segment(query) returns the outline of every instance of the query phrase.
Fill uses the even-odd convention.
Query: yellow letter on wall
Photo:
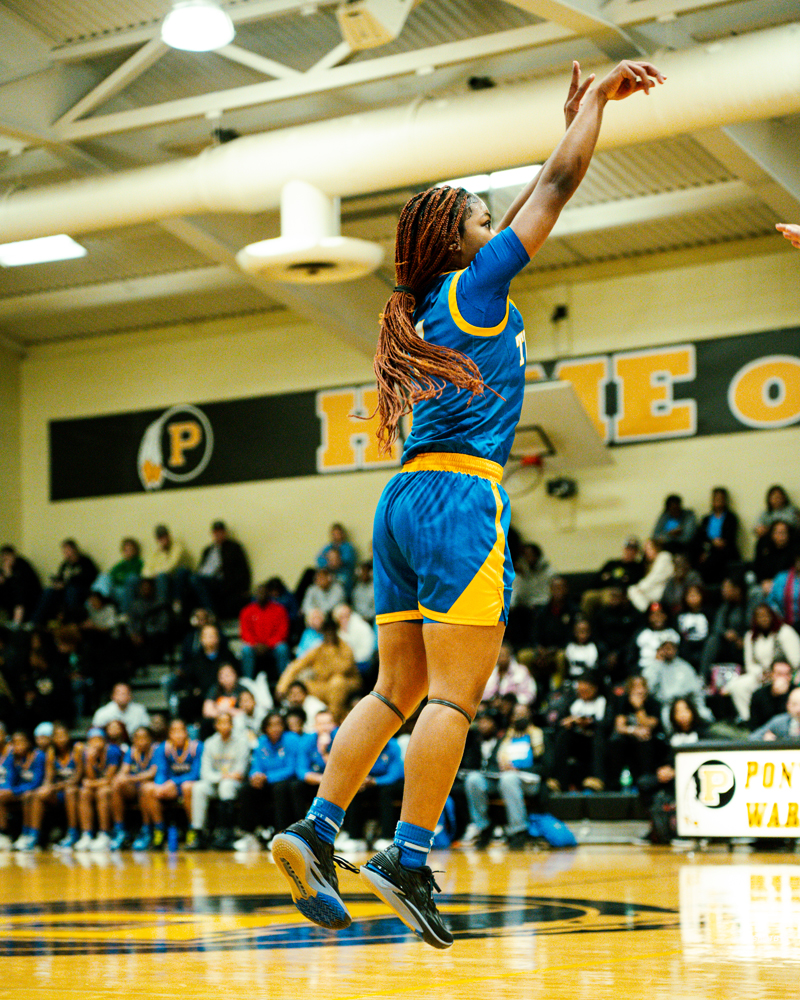
[[[609,420],[605,413],[605,387],[609,374],[609,359],[605,356],[590,358],[583,358],[577,361],[562,361],[557,363],[554,373],[555,377],[570,382],[603,441],[608,441],[610,436]]]
[[[750,427],[761,429],[787,426],[800,420],[800,359],[792,356],[766,356],[751,362],[743,367],[732,380],[728,392],[728,400],[731,411],[741,422]]]
[[[370,420],[358,419],[373,413],[377,404],[377,389],[373,386],[358,388],[350,388],[320,392],[317,396],[316,410],[321,422],[321,443],[317,450],[317,470],[321,473],[352,471],[367,468],[383,468],[399,465],[400,446],[396,443],[389,454],[380,456],[376,431],[378,423],[377,416]]]
[[[614,377],[618,386],[618,411],[615,421],[615,437],[617,441],[649,440],[690,436],[696,433],[696,402],[692,399],[674,401],[672,388],[676,382],[692,381],[695,377],[695,350],[692,344],[673,347],[625,352],[614,356]]]

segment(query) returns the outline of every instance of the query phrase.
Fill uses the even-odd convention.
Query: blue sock
[[[115,823],[114,826],[114,833],[117,833],[124,832],[124,824],[122,823]]]
[[[166,828],[164,823],[163,821],[159,823],[155,823],[154,826],[155,830],[160,830],[158,831],[164,832]]]
[[[340,829],[345,816],[345,810],[321,797],[317,796],[313,801],[306,817],[312,820],[317,834],[323,842],[333,844],[336,836]]]
[[[74,837],[77,839],[80,835],[80,831],[78,827],[70,827],[69,832],[70,836]]]
[[[435,832],[410,823],[400,821],[397,826],[393,843],[400,848],[400,863],[405,867],[414,869],[421,867],[426,863],[428,854],[432,846]]]

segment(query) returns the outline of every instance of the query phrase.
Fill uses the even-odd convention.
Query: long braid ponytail
[[[377,433],[382,453],[388,452],[397,437],[399,420],[418,402],[439,397],[448,383],[468,391],[472,397],[482,394],[486,388],[476,363],[461,352],[428,343],[418,335],[413,320],[414,306],[429,283],[444,271],[472,196],[463,189],[443,186],[429,189],[411,198],[403,208],[397,227],[395,261],[397,287],[388,301],[382,315],[374,367],[377,379],[379,427]]]

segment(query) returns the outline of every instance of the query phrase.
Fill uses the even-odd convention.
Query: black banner
[[[50,497],[53,501],[381,468],[399,464],[399,449],[388,459],[378,453],[373,423],[359,418],[373,413],[377,399],[375,385],[353,386],[213,402],[175,405],[169,408],[50,422]],[[785,427],[800,423],[800,327],[754,334],[528,364],[529,379],[560,378],[570,380],[602,439],[613,445]]]

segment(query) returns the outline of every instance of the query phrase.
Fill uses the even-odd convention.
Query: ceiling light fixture
[[[231,43],[235,34],[235,28],[228,14],[213,0],[182,0],[175,4],[164,20],[161,31],[161,38],[170,47],[187,51],[200,52],[217,50]]]
[[[0,244],[0,266],[9,267],[79,258],[87,255],[87,250],[67,235],[61,234],[52,236]]]

